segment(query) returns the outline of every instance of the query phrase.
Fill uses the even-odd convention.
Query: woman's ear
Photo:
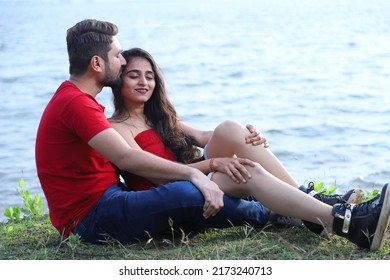
[[[104,63],[102,58],[96,55],[91,58],[90,65],[93,70],[97,72],[102,72],[103,70],[103,63]]]

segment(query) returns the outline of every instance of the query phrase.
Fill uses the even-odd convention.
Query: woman
[[[113,88],[115,111],[110,121],[115,129],[120,133],[132,148],[143,149],[170,160],[175,160],[192,166],[206,173],[212,172],[212,179],[226,195],[237,197],[245,197],[252,196],[274,212],[303,219],[306,226],[315,233],[332,232],[346,237],[360,247],[376,249],[382,247],[384,231],[387,227],[389,219],[390,192],[385,184],[381,195],[371,201],[353,206],[347,203],[340,196],[332,197],[318,194],[306,195],[312,190],[301,187],[269,149],[267,141],[256,133],[250,135],[247,129],[236,122],[228,121],[221,124],[213,131],[200,131],[185,124],[179,120],[172,105],[168,100],[161,72],[151,55],[142,49],[132,49],[122,53],[127,63],[122,75],[122,87]],[[128,187],[134,190],[144,190],[167,182],[148,178],[142,178],[123,172],[122,175]],[[198,150],[195,146],[204,147],[204,161],[200,156]],[[244,140],[256,143],[248,145]],[[369,238],[361,232],[369,232]],[[344,198],[350,198],[350,193]],[[373,217],[367,220],[367,216]]]

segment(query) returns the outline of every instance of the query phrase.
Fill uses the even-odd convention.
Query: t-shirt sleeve
[[[68,104],[67,108],[64,112],[64,120],[67,126],[86,142],[87,142],[96,135],[104,130],[112,127],[104,113],[104,107],[97,103],[93,98],[89,96],[84,96],[82,95],[75,98]]]

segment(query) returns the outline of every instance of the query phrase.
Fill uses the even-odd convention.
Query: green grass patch
[[[329,240],[320,237],[305,229],[291,227],[287,228],[276,227],[270,224],[261,229],[245,226],[222,229],[208,229],[196,234],[180,231],[168,230],[165,235],[134,243],[122,244],[114,240],[107,240],[106,245],[94,245],[82,242],[77,235],[64,239],[50,223],[49,214],[42,214],[42,201],[39,195],[31,195],[25,186],[23,178],[18,181],[20,182],[17,190],[25,206],[7,208],[4,213],[8,221],[0,224],[0,260],[124,260],[128,259],[133,260],[356,260],[360,259],[369,260],[390,260],[390,234],[387,232],[387,241],[381,251],[373,252],[359,248],[345,239],[337,236],[332,236]],[[326,187],[323,183],[314,181],[315,191],[331,194],[335,191],[335,187],[331,186]],[[377,195],[379,191],[365,194],[367,199]]]
[[[358,247],[343,238],[332,236],[330,240],[324,239],[315,235],[306,229],[292,228],[279,228],[271,225],[258,229],[246,226],[223,229],[209,229],[196,234],[168,231],[166,235],[135,243],[123,244],[113,240],[109,240],[106,245],[93,245],[81,242],[76,235],[68,239],[63,239],[51,224],[47,214],[36,217],[32,216],[26,217],[18,221],[0,223],[0,259],[7,260],[50,260],[54,259],[61,260],[73,259],[80,260],[122,260],[126,259],[137,260],[275,260],[348,260],[363,259],[367,260],[390,259],[390,248],[388,239],[381,251],[372,252]]]

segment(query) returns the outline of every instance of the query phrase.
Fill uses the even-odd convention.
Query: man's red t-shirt
[[[93,137],[104,130],[112,127],[104,114],[104,107],[97,102],[93,97],[81,91],[71,82],[65,81],[60,86],[48,104],[42,116],[37,132],[35,156],[38,176],[48,204],[51,221],[60,233],[67,236],[77,223],[82,220],[85,216],[97,202],[107,188],[112,184],[119,182],[116,168],[104,157],[88,145],[88,141]]]

